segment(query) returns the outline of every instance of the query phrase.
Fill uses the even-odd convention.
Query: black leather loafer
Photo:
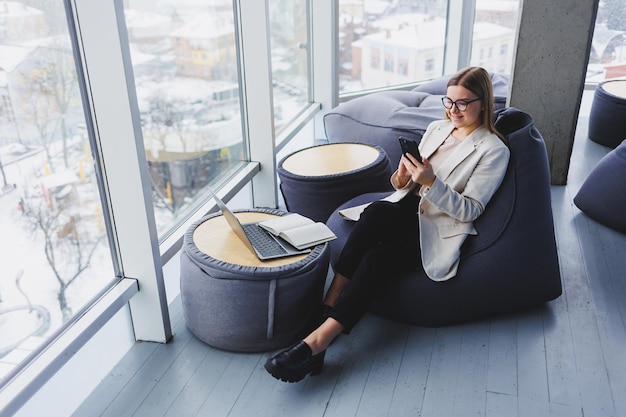
[[[283,351],[268,359],[265,364],[265,368],[274,378],[287,382],[298,382],[305,378],[308,374],[315,375],[320,373],[322,369],[324,361],[325,351],[313,356],[311,349],[303,340],[288,349]]]

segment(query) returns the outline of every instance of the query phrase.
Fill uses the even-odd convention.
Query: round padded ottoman
[[[609,80],[598,85],[595,91],[590,113],[588,136],[592,141],[611,148],[617,147],[626,137],[626,80]]]
[[[591,218],[604,225],[616,230],[626,233],[626,139],[622,143],[603,157],[585,180],[573,200],[577,207]]]
[[[192,225],[185,233],[181,257],[181,296],[184,318],[187,326],[194,335],[205,343],[224,350],[244,352],[256,352],[272,350],[290,345],[305,333],[313,314],[321,302],[329,264],[329,246],[325,244],[315,246],[310,253],[267,261],[260,261],[231,230],[224,217],[217,213],[203,217]],[[242,223],[261,221],[286,212],[276,210],[256,209],[248,211],[236,211],[236,215]]]
[[[292,153],[279,162],[277,170],[281,182],[280,187],[287,209],[291,212],[296,212],[317,221],[324,222],[339,205],[353,197],[372,190],[391,190],[390,176],[393,172],[389,159],[381,147],[357,143],[335,143],[310,147]]]

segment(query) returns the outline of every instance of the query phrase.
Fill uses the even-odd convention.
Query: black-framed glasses
[[[462,112],[466,111],[469,104],[473,102],[478,101],[482,99],[482,97],[470,100],[466,100],[462,99],[454,101],[445,95],[442,99],[443,106],[447,109],[452,109],[453,106],[456,106],[459,111]]]

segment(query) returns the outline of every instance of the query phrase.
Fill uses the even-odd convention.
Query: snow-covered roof
[[[483,40],[497,37],[511,34],[513,31],[513,29],[500,25],[494,23],[484,22],[478,22],[474,24],[473,39],[476,40]]]
[[[43,11],[26,5],[20,2],[4,1],[0,1],[0,18],[5,19],[8,17],[19,17],[21,18],[29,16],[40,15],[44,15]]]
[[[134,9],[126,9],[124,12],[127,26],[129,29],[134,28],[148,28],[165,24],[169,23],[171,20],[171,18],[159,14],[136,10]]]
[[[520,0],[476,0],[476,10],[484,10],[506,12],[517,12],[520,8]]]
[[[376,15],[382,15],[387,9],[390,5],[389,1],[375,0],[365,0],[364,5],[364,9],[366,13]]]
[[[207,14],[198,16],[197,18],[178,29],[174,30],[170,35],[174,37],[180,37],[190,39],[211,39],[234,33],[234,27],[232,18],[209,15]]]
[[[405,26],[397,30],[387,30],[368,35],[363,37],[362,41],[378,42],[386,45],[400,47],[423,50],[443,47],[445,40],[445,35],[446,25],[444,19],[438,18],[432,18],[429,20],[418,22],[408,26]],[[492,23],[482,22],[474,24],[474,40],[483,40],[497,37],[512,33],[512,29]]]
[[[141,50],[131,43],[130,46],[130,52],[131,58],[133,65],[140,65],[154,60],[158,57],[156,55],[143,52]]]
[[[10,72],[26,59],[26,57],[36,48],[32,47],[28,47],[11,45],[4,45],[0,44],[0,69],[6,72]]]
[[[47,189],[51,189],[65,185],[78,183],[79,181],[78,177],[73,172],[69,171],[57,173],[47,175],[42,177],[41,180],[42,185]]]
[[[422,22],[414,26],[406,27],[396,31],[382,32],[364,37],[363,39],[370,38],[377,40],[387,45],[391,45],[401,47],[405,47],[417,49],[428,49],[443,45],[445,38],[445,25],[434,23],[436,22]]]

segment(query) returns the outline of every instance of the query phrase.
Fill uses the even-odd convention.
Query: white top
[[[602,83],[602,88],[608,93],[621,98],[626,98],[626,80],[617,80],[613,81]]]
[[[321,176],[338,174],[353,171],[367,166],[375,161],[379,155],[378,149],[369,145],[354,143],[337,143],[333,144],[323,145],[304,149],[291,155],[284,160],[282,165],[284,169],[294,174],[304,176]]]

